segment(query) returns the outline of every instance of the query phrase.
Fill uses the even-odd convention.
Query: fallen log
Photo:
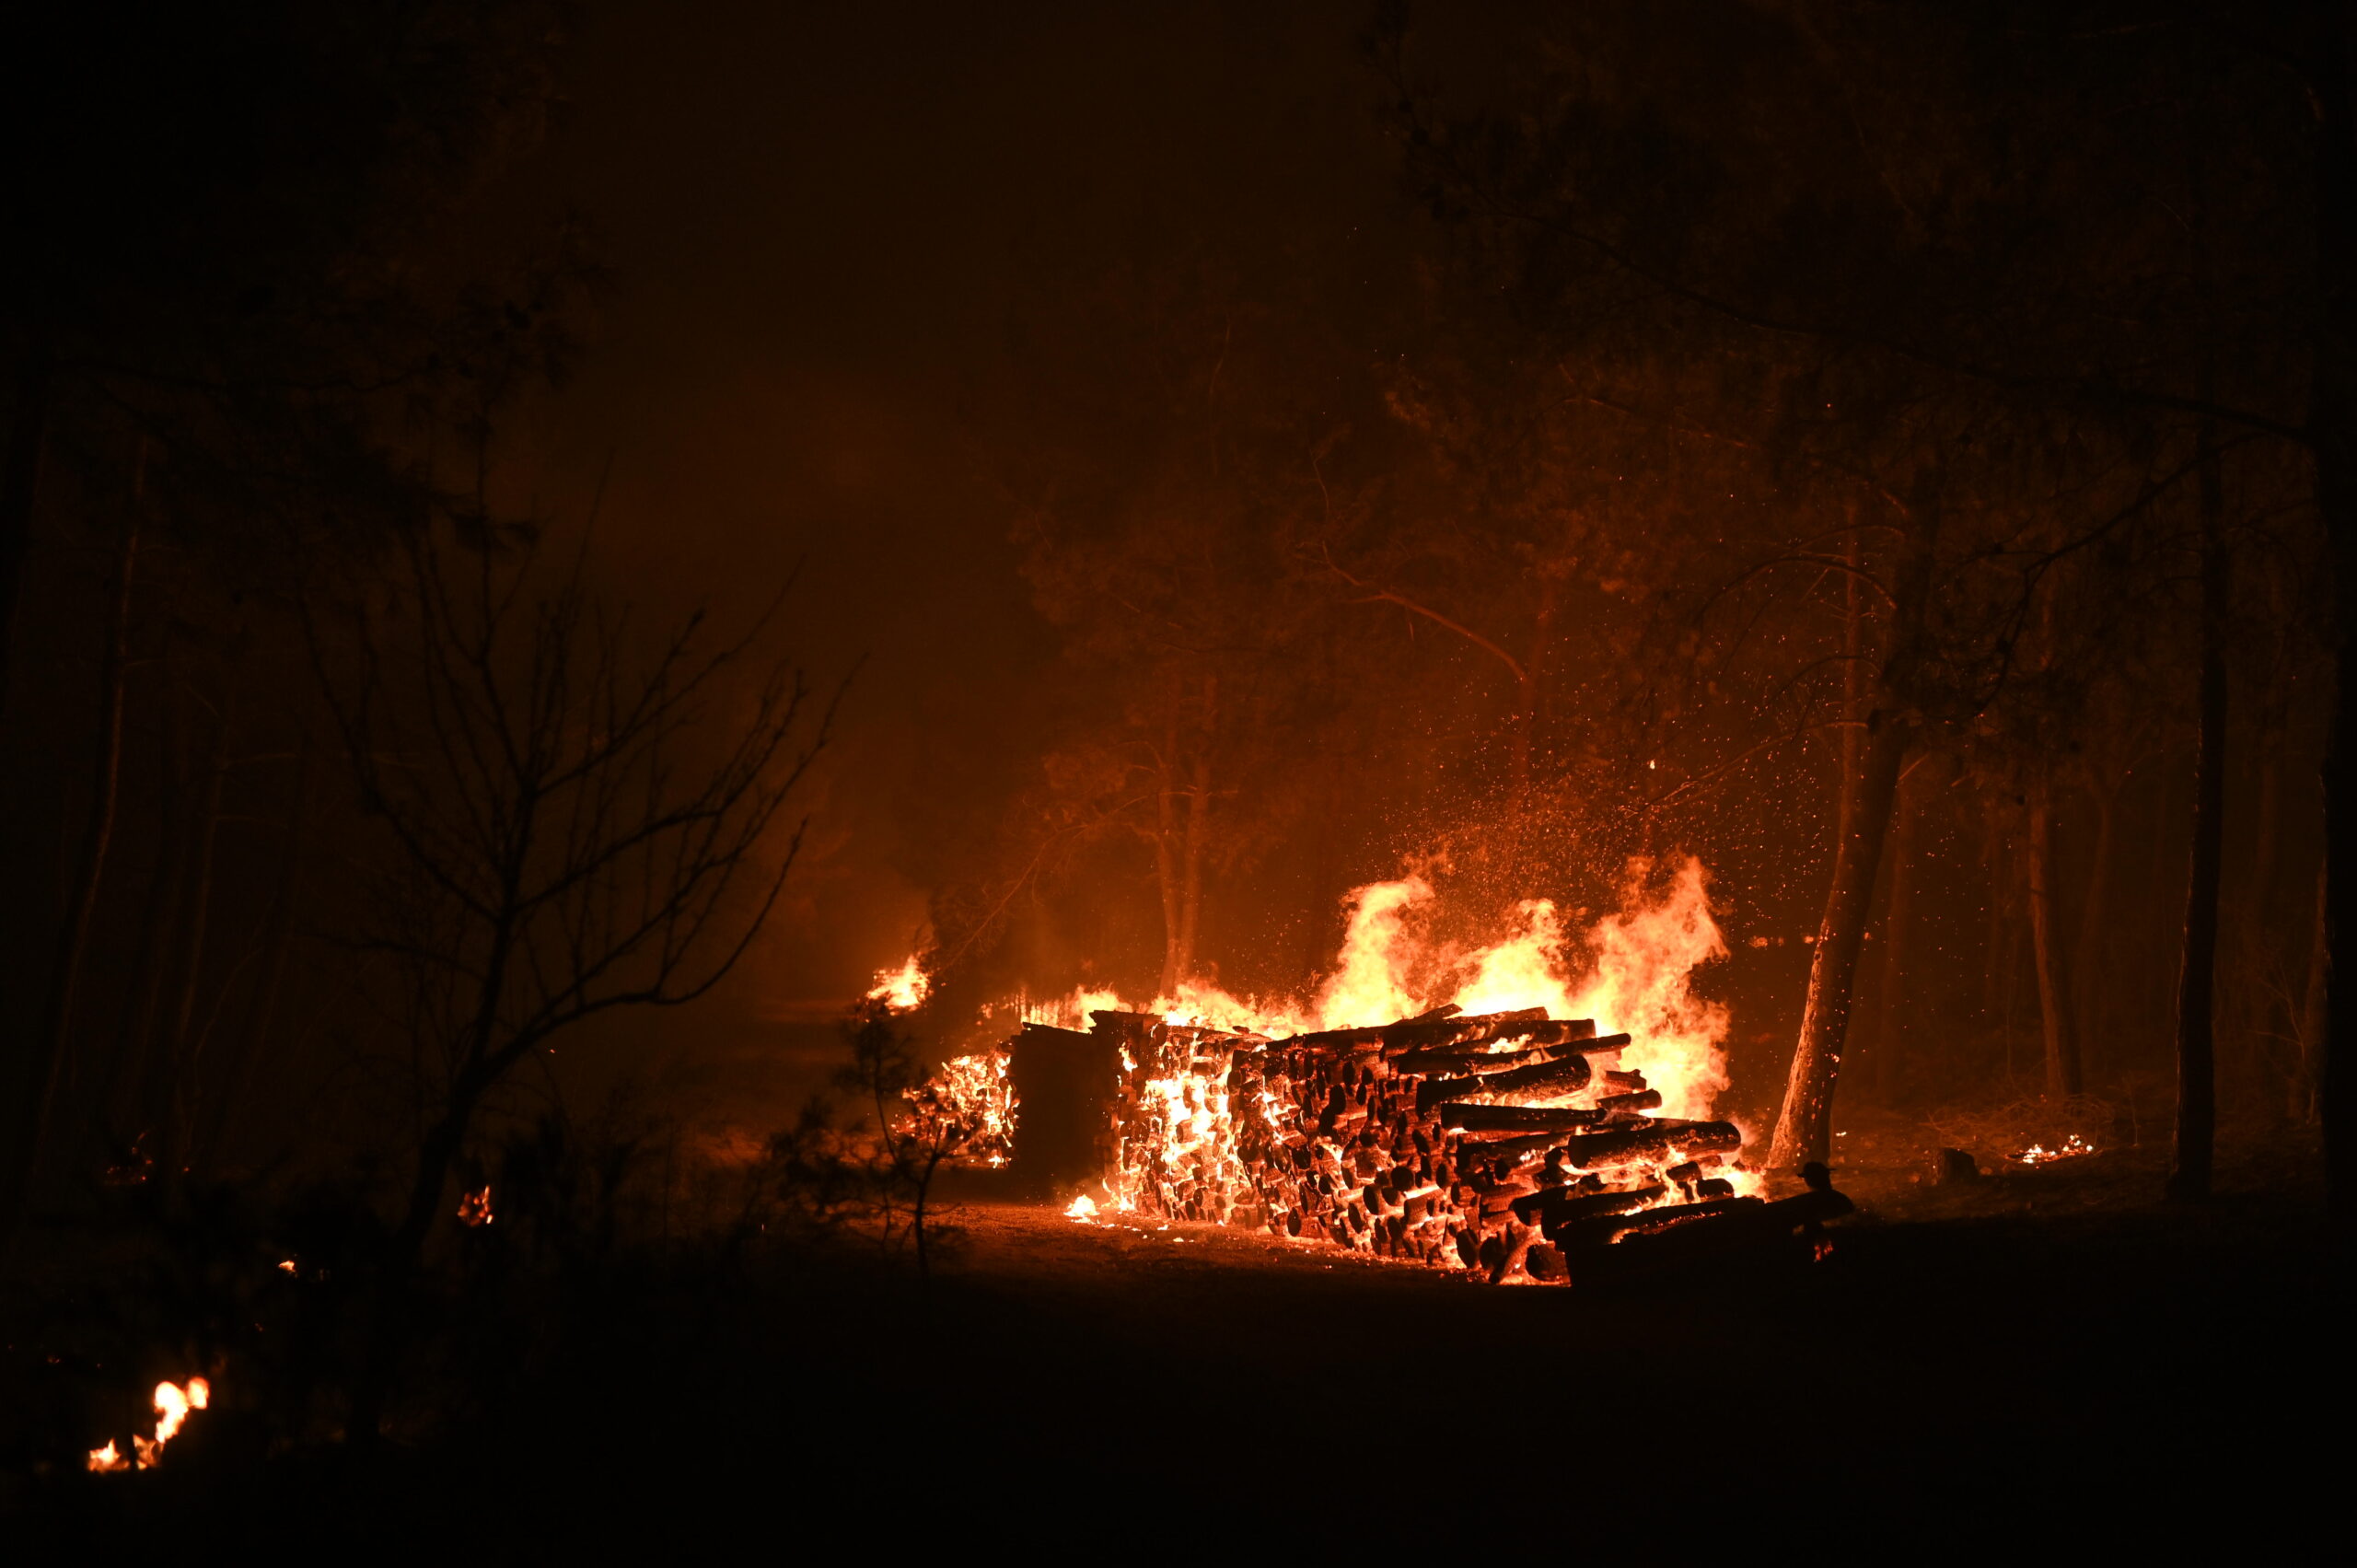
[[[1653,1233],[1691,1225],[1719,1222],[1746,1209],[1764,1208],[1762,1200],[1745,1197],[1722,1199],[1614,1214],[1566,1223],[1548,1232],[1550,1238],[1568,1248],[1588,1248],[1610,1245],[1631,1232]]]
[[[1611,1095],[1599,1098],[1596,1102],[1597,1111],[1607,1114],[1637,1112],[1657,1109],[1663,1104],[1660,1090],[1646,1089],[1641,1091]]]
[[[1490,1161],[1503,1170],[1520,1164],[1532,1156],[1561,1142],[1560,1136],[1552,1132],[1507,1138],[1469,1144],[1468,1147],[1480,1157]]]
[[[1804,1261],[1812,1257],[1824,1223],[1855,1212],[1846,1196],[1828,1187],[1773,1202],[1752,1200],[1720,1200],[1736,1205],[1708,1223],[1626,1235],[1609,1255],[1616,1264],[1680,1266],[1689,1263],[1716,1268],[1744,1255]]]
[[[1487,1068],[1470,1076],[1423,1079],[1417,1086],[1417,1109],[1423,1111],[1437,1104],[1473,1095],[1522,1094],[1535,1096],[1553,1096],[1575,1093],[1588,1084],[1591,1071],[1585,1056],[1572,1052],[1554,1059],[1498,1070]],[[1519,1053],[1526,1059],[1534,1053]]]
[[[1478,1080],[1483,1094],[1538,1094],[1555,1095],[1574,1093],[1587,1086],[1592,1073],[1585,1057],[1574,1054],[1504,1072],[1482,1074]]]
[[[1552,1228],[1592,1218],[1632,1213],[1658,1201],[1667,1194],[1667,1189],[1657,1185],[1618,1191],[1597,1192],[1571,1188],[1538,1191],[1515,1198],[1510,1206],[1525,1223],[1545,1223]]]
[[[1454,1049],[1416,1050],[1389,1060],[1390,1072],[1403,1075],[1488,1075],[1546,1063],[1579,1059],[1616,1051],[1628,1042],[1625,1036],[1608,1037],[1605,1041],[1572,1040],[1512,1051]]]
[[[1601,1110],[1580,1108],[1531,1108],[1450,1102],[1440,1105],[1437,1112],[1442,1127],[1451,1131],[1476,1132],[1564,1132],[1594,1124],[1603,1119]]]
[[[1607,1169],[1643,1161],[1663,1162],[1675,1156],[1690,1158],[1700,1154],[1729,1152],[1741,1147],[1741,1132],[1730,1122],[1687,1123],[1673,1127],[1655,1125],[1588,1134],[1569,1140],[1565,1145],[1571,1165],[1579,1169]]]
[[[1594,1037],[1594,1020],[1549,1020],[1540,1007],[1490,1014],[1460,1016],[1445,1021],[1414,1020],[1383,1027],[1387,1056],[1428,1052],[1448,1057],[1492,1051],[1501,1041],[1516,1041],[1530,1045],[1556,1045]]]

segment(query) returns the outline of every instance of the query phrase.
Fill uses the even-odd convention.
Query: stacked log
[[[1112,1164],[1104,1179],[1119,1208],[1143,1215],[1243,1226],[1439,1267],[1480,1269],[1493,1279],[1577,1280],[1601,1248],[1720,1229],[1751,1237],[1806,1221],[1736,1191],[1741,1133],[1732,1123],[1660,1118],[1661,1093],[1611,1064],[1629,1036],[1597,1036],[1592,1021],[1550,1019],[1538,1010],[1468,1016],[1447,1008],[1386,1026],[1322,1031],[1277,1040],[1119,1011],[1094,1013],[1092,1036],[1108,1041],[1122,1066],[1110,1106]]]

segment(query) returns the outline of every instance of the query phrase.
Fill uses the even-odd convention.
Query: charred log
[[[1566,1144],[1572,1165],[1581,1169],[1606,1169],[1643,1161],[1666,1164],[1674,1156],[1690,1158],[1699,1154],[1732,1152],[1741,1146],[1741,1132],[1730,1122],[1702,1122],[1675,1127],[1642,1126],[1631,1130],[1599,1132],[1572,1139]]]
[[[1530,1108],[1451,1102],[1440,1105],[1437,1113],[1442,1125],[1451,1131],[1478,1132],[1565,1132],[1595,1124],[1603,1119],[1603,1110],[1580,1108]]]
[[[1765,1209],[1763,1200],[1736,1196],[1564,1223],[1548,1232],[1551,1238],[1571,1249],[1610,1245],[1631,1233],[1653,1234],[1691,1225],[1716,1223],[1747,1211]]]

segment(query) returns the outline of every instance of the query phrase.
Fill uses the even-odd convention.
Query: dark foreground
[[[1861,1171],[1850,1184],[1864,1204],[1829,1260],[1730,1277],[1505,1290],[1196,1226],[1075,1225],[1046,1208],[970,1204],[961,1244],[923,1292],[909,1273],[848,1263],[774,1269],[726,1292],[619,1285],[601,1322],[457,1433],[364,1458],[332,1448],[251,1463],[198,1423],[155,1474],[12,1481],[13,1533],[68,1534],[85,1548],[169,1532],[184,1545],[323,1556],[407,1539],[458,1558],[536,1556],[655,1532],[692,1558],[739,1534],[760,1553],[849,1551],[885,1562],[1074,1545],[1109,1556],[1262,1556],[1278,1548],[1381,1562],[1424,1540],[1469,1552],[1579,1556],[1609,1542],[1638,1542],[1645,1563],[1768,1551],[1938,1557],[1966,1544],[2046,1559],[2064,1541],[2194,1543],[2222,1529],[2243,1553],[2328,1527],[2346,1493],[2347,1303],[2321,1239],[2320,1210],[2294,1170],[2245,1161],[2217,1203],[2183,1211],[2147,1202],[2158,1167],[2133,1150],[1936,1192]]]

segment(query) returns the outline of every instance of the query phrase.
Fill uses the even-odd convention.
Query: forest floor
[[[1144,1556],[1224,1554],[1289,1539],[1383,1560],[1413,1539],[1494,1549],[1523,1540],[1573,1551],[1630,1535],[1677,1557],[1764,1548],[1800,1525],[1827,1555],[1945,1556],[1974,1538],[2046,1557],[2068,1537],[2112,1544],[2230,1524],[2244,1552],[2304,1528],[2339,1469],[2347,1299],[2324,1242],[2314,1148],[2275,1139],[2229,1144],[2215,1202],[2186,1208],[2161,1203],[2162,1152],[2130,1148],[1940,1187],[1859,1128],[1840,1179],[1861,1204],[1826,1260],[1710,1278],[1516,1290],[1201,1225],[1075,1224],[1048,1205],[967,1202],[943,1217],[958,1228],[923,1290],[903,1268],[781,1269],[725,1301],[644,1300],[460,1432],[362,1464],[331,1449],[273,1462],[256,1476],[92,1478],[41,1511],[85,1532],[198,1521],[218,1539],[357,1540],[467,1523],[505,1552],[660,1524],[675,1545],[766,1517],[780,1547],[837,1524],[890,1555],[922,1539],[945,1554],[1064,1539]]]

